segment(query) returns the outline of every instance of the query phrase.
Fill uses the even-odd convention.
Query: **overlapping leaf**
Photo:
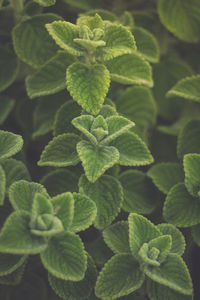
[[[23,140],[21,136],[13,133],[11,132],[0,130],[0,146],[1,144],[0,153],[0,159],[3,159],[8,158],[21,150],[23,145]]]
[[[196,154],[191,153],[193,154],[186,154],[184,157],[184,162],[183,160],[185,175],[185,184],[188,191],[191,195],[195,196],[199,195],[200,187],[200,174],[199,170],[200,164],[200,154]]]

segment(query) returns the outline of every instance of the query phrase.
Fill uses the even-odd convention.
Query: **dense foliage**
[[[188,300],[199,299],[200,227],[200,50],[200,0],[194,0],[44,0],[0,0],[0,226],[0,299],[11,300],[82,300],[108,299],[159,300]]]

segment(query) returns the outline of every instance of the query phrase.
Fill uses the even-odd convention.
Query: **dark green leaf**
[[[21,150],[23,145],[23,140],[21,136],[13,133],[11,132],[0,130],[0,146],[1,144],[0,153],[0,159],[3,159],[8,158],[11,156],[12,156]]]
[[[13,99],[3,95],[1,95],[0,98],[0,125],[5,121],[9,114],[12,110],[14,106],[15,100],[13,100]]]
[[[14,255],[10,254],[0,253],[0,276],[6,275],[11,273],[17,269],[24,263],[27,257],[25,254],[24,256],[18,255]]]
[[[200,174],[199,170],[200,166],[200,154],[193,153],[191,154],[187,154],[184,156],[183,165],[184,163],[185,180],[185,184],[188,191],[191,195],[195,196],[199,196],[200,188]]]
[[[6,176],[4,170],[0,164],[0,205],[3,205],[4,204],[4,200],[6,189]]]

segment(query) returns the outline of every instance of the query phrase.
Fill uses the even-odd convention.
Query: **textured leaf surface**
[[[163,263],[168,255],[170,251],[172,244],[172,239],[170,235],[163,235],[158,237],[154,239],[153,239],[148,243],[149,249],[153,250],[153,248],[155,248],[159,250],[160,252],[158,257],[157,260],[159,263]]]
[[[107,67],[110,72],[112,80],[123,84],[142,84],[152,88],[153,84],[151,71],[151,68],[149,64],[145,61],[141,55],[134,53],[130,54],[123,55],[106,62]]]
[[[23,264],[27,257],[28,256],[14,255],[10,254],[0,253],[0,276],[6,275],[12,273],[14,271]]]
[[[129,238],[130,248],[133,255],[137,258],[138,258],[138,253],[140,249],[144,243],[147,243],[153,239],[159,237],[161,234],[158,228],[152,223],[149,220],[142,216],[137,214],[131,213],[129,216],[128,220],[129,224]]]
[[[62,90],[66,87],[66,70],[69,65],[74,62],[73,56],[63,51],[59,51],[57,54],[41,67],[37,72],[32,75],[29,75],[26,80],[26,87],[28,95],[31,99],[40,96],[49,95],[54,94]]]
[[[185,239],[183,235],[180,230],[178,230],[175,226],[171,224],[167,224],[163,223],[164,224],[158,224],[157,227],[163,235],[170,235],[172,239],[172,243],[170,251],[170,253],[175,253],[179,255],[181,255],[184,253],[186,242],[185,244]]]
[[[23,140],[21,136],[13,133],[11,132],[0,130],[0,146],[1,144],[0,151],[0,159],[3,159],[8,158],[21,150],[23,145]]]
[[[95,292],[98,297],[107,299],[108,298],[112,299],[116,299],[121,296],[129,294],[139,288],[142,284],[144,280],[144,276],[142,271],[140,270],[138,262],[134,260],[133,256],[130,254],[116,254],[106,263],[104,267],[100,273],[96,283]]]
[[[200,121],[196,120],[193,120],[185,125],[183,129],[180,133],[178,137],[177,149],[177,153],[179,158],[183,158],[184,155],[188,153],[200,153]]]
[[[116,223],[115,223],[104,229],[103,234],[103,236],[104,240],[110,249],[115,253],[130,253],[129,240],[128,226],[128,222],[126,221],[120,221]]]
[[[79,184],[80,192],[85,194],[89,197],[96,203],[97,209],[97,214],[96,218],[94,222],[95,228],[102,229],[110,224],[115,218],[118,214],[120,210],[122,204],[123,198],[123,191],[121,185],[118,180],[113,177],[108,175],[104,175],[100,178],[94,183],[89,182],[84,174],[80,179]]]
[[[93,144],[97,144],[97,140],[95,136],[89,131],[91,131],[91,127],[94,121],[95,120],[93,116],[89,115],[82,115],[72,120],[72,124],[88,138]]]
[[[88,112],[93,114],[97,114],[101,108],[105,97],[108,91],[110,83],[110,75],[107,69],[104,65],[97,64],[90,66],[88,66],[82,63],[76,62],[71,65],[67,70],[66,81],[67,79],[67,88],[72,96],[78,103],[80,105]]]
[[[54,120],[56,112],[60,107],[66,100],[66,95],[62,92],[61,92],[54,95],[50,95],[42,97],[37,100],[37,104],[34,110],[33,115],[33,127],[34,131],[32,135],[33,138],[36,138],[40,136],[44,135],[53,129]]]
[[[155,165],[148,170],[148,175],[153,181],[153,182],[159,190],[165,194],[167,194],[172,187],[176,184],[184,181],[184,172],[180,164],[176,163],[168,162],[162,162],[164,163],[159,163]]]
[[[58,48],[47,32],[45,26],[46,23],[61,19],[58,15],[48,13],[48,14],[37,15],[22,22],[17,25],[13,30],[12,34],[15,51],[21,60],[30,65],[34,67],[40,67],[52,57],[55,55]]]
[[[44,195],[48,195],[45,188],[40,184],[34,182],[30,182],[23,180],[19,180],[21,181],[14,182],[11,186],[9,190],[9,198],[12,205],[15,210],[23,210],[29,212],[30,212],[32,207],[34,197],[36,193],[40,193]]]
[[[72,233],[67,232],[59,237],[54,237],[49,241],[48,246],[41,254],[41,259],[44,266],[51,274],[58,278],[65,280],[69,280],[78,281],[83,279],[86,270],[87,264],[87,258],[86,253],[84,250],[83,244],[79,236]]]
[[[190,42],[197,42],[200,38],[199,34],[200,20],[200,4],[198,0],[184,1],[186,0],[158,0],[158,11],[160,19],[163,24],[167,29],[173,33],[179,38],[185,41]]]
[[[16,211],[11,214],[7,219],[0,234],[0,252],[15,254],[36,254],[40,252],[45,249],[47,245],[45,240],[41,237],[37,237],[31,234],[29,226],[30,218],[29,213],[22,211]]]
[[[141,27],[134,27],[132,30],[132,32],[136,40],[137,50],[139,52],[148,60],[153,63],[155,63],[159,61],[159,56],[160,56],[158,43],[156,39],[153,34],[152,34],[148,31],[145,29]]]
[[[154,209],[156,205],[156,199],[155,190],[151,182],[143,172],[136,170],[129,170],[120,174],[119,179],[122,185],[124,194],[124,199],[122,208],[126,211],[129,212],[134,212],[144,214],[150,214]]]
[[[120,155],[119,160],[119,164],[127,166],[134,166],[145,165],[149,164],[153,162],[153,158],[144,142],[134,133],[130,132],[128,132],[123,134],[113,141],[111,144],[113,146],[119,151]]]
[[[59,110],[56,113],[54,124],[54,135],[57,136],[57,135],[69,132],[78,132],[74,127],[71,122],[74,118],[78,117],[81,113],[81,108],[75,101],[71,100],[69,100],[61,106]]]
[[[187,154],[184,156],[184,160],[183,162],[184,166],[185,178],[185,184],[188,191],[191,195],[195,196],[199,195],[200,187],[200,154],[194,154],[196,153],[192,154]]]
[[[54,291],[63,299],[67,300],[84,299],[88,299],[89,296],[95,284],[96,276],[97,274],[96,267],[91,257],[88,254],[87,264],[87,268],[84,279],[78,282],[68,281],[56,278],[50,272],[48,275],[48,279],[51,286]]]
[[[46,25],[46,27],[48,31],[51,36],[60,47],[65,50],[72,55],[76,55],[78,56],[83,55],[83,50],[82,52],[74,41],[74,39],[79,37],[79,27],[69,22],[63,21],[56,21],[54,22]]]
[[[102,147],[93,145],[89,142],[82,140],[77,145],[77,151],[80,158],[81,159],[84,170],[87,177],[90,182],[94,182],[108,169],[118,162],[119,158],[119,154],[118,150],[114,147],[108,146],[104,146]]]
[[[198,224],[200,221],[200,201],[196,198],[192,197],[188,192],[183,183],[179,183],[173,187],[168,194],[164,204],[163,213],[164,217],[167,221],[168,222],[173,224],[177,226],[184,227],[192,226]]]
[[[4,201],[5,194],[6,188],[6,178],[4,170],[0,164],[0,205],[3,205]]]
[[[19,66],[18,60],[15,54],[12,49],[11,49],[7,46],[0,46],[0,91],[2,91],[4,90],[13,83],[16,78],[18,72]]]
[[[147,266],[144,270],[145,274],[153,280],[159,283],[169,287],[180,293],[188,295],[191,295],[193,291],[192,284],[192,283],[189,272],[186,265],[180,256],[176,254],[169,254],[166,260],[158,267],[149,267]]]
[[[167,96],[171,97],[172,96],[176,96],[181,97],[186,99],[191,100],[198,102],[200,102],[200,75],[195,75],[197,76],[187,77],[177,82],[178,83],[174,86],[172,88],[169,92],[168,90]],[[200,4],[199,6],[199,12],[200,10]],[[199,17],[199,21],[200,23],[200,19]]]
[[[42,6],[46,7],[49,6],[54,5],[56,2],[56,0],[35,0],[33,1],[41,5]]]
[[[179,293],[172,289],[166,286],[159,284],[156,282],[152,280],[148,279],[147,282],[147,291],[148,295],[150,298],[150,300],[161,300],[159,299],[166,300],[192,300],[193,298],[193,296],[186,295]]]
[[[15,102],[12,98],[5,96],[1,95],[0,98],[0,125],[5,121],[9,114],[12,110],[14,106],[14,102]]]
[[[90,226],[93,222],[96,216],[97,212],[97,208],[94,201],[93,202],[90,198],[83,194],[77,193],[73,193],[74,203],[74,216],[73,221],[70,227],[70,231],[76,232],[84,230]]]
[[[76,145],[79,141],[80,140],[79,136],[78,136],[74,134],[66,133],[53,138],[45,148],[42,153],[40,160],[38,163],[39,166],[53,166],[62,167],[71,165],[75,165],[79,162],[79,158],[76,151]]]

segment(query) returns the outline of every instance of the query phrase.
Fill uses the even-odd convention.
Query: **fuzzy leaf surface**
[[[83,193],[92,199],[96,203],[97,209],[97,214],[96,218],[94,222],[95,228],[102,229],[110,224],[115,218],[118,214],[120,210],[122,204],[123,198],[123,191],[120,182],[112,176],[106,175],[101,176],[94,184],[88,181],[85,175],[82,175],[80,179],[79,184],[80,192]]]
[[[124,193],[124,199],[122,209],[128,212],[134,212],[144,214],[150,214],[154,209],[156,205],[155,192],[155,190],[151,182],[146,175],[142,172],[138,170],[128,170],[120,174],[119,179],[122,185]]]
[[[32,235],[29,228],[30,216],[28,212],[24,211],[15,211],[8,217],[4,225],[0,234],[0,252],[14,254],[36,254],[40,252],[45,249],[47,245],[45,240],[43,238]]]
[[[153,280],[168,287],[173,289],[178,292],[183,293],[181,294],[191,295],[193,291],[192,284],[192,283],[188,269],[186,265],[180,256],[176,254],[169,254],[165,261],[158,267],[152,267],[146,266],[144,269],[145,274]]]
[[[130,247],[131,251],[135,258],[138,258],[138,253],[140,249],[144,243],[148,243],[152,240],[162,235],[161,234],[158,228],[151,222],[146,218],[140,215],[133,213],[131,213],[128,218],[129,228],[129,239]]]
[[[74,203],[74,215],[72,223],[69,230],[73,232],[83,231],[91,225],[92,225],[97,213],[97,208],[94,201],[93,202],[90,198],[83,194],[79,193],[73,193]]]
[[[58,47],[51,38],[46,30],[45,25],[46,23],[62,19],[58,15],[49,13],[46,14],[36,15],[22,22],[15,26],[13,30],[12,35],[15,51],[20,59],[24,62],[36,68],[40,67],[52,57],[56,54]]]
[[[105,299],[116,299],[121,296],[127,295],[136,290],[141,286],[144,280],[144,273],[140,270],[138,262],[135,260],[131,254],[116,254],[107,262],[101,271],[99,275],[96,283],[95,292],[98,297]]]
[[[119,163],[120,165],[131,166],[136,166],[145,165],[149,164],[153,162],[153,158],[144,142],[134,133],[130,132],[126,132],[114,140],[110,145],[115,147],[119,152],[120,156],[119,159]]]
[[[39,166],[49,166],[62,167],[71,165],[75,165],[79,162],[79,158],[76,151],[76,145],[79,141],[80,139],[78,135],[67,133],[65,133],[53,138],[45,148],[42,153],[40,160],[38,163]]]
[[[118,162],[119,158],[119,154],[118,150],[114,147],[110,146],[95,146],[90,143],[90,142],[82,140],[77,145],[77,151],[80,158],[86,175],[89,181],[94,183],[104,172]]]
[[[165,219],[170,223],[180,227],[187,227],[195,225],[199,223],[200,223],[200,201],[189,194],[184,184],[185,183],[178,183],[170,190],[165,201],[163,209],[163,214]]]
[[[23,145],[23,140],[21,136],[17,134],[15,134],[11,132],[0,130],[0,146],[1,144],[0,153],[0,160],[3,159],[8,158],[21,150]]]
[[[14,182],[11,186],[9,190],[9,198],[12,205],[15,210],[23,210],[29,212],[31,212],[33,201],[34,198],[36,193],[40,193],[46,196],[48,196],[46,189],[40,184],[34,182],[30,182],[23,180],[19,180],[21,181]]]
[[[54,276],[61,279],[66,280],[78,281],[83,279],[86,270],[87,264],[87,258],[85,250],[84,252],[84,247],[82,242],[78,235],[71,233],[67,232],[58,237],[54,237],[49,241],[48,246],[40,255],[42,262],[45,268]]]
[[[193,153],[191,154],[186,154],[183,161],[185,176],[185,185],[189,193],[194,196],[198,196],[199,195],[200,187],[200,174],[199,170],[200,166],[200,154]]]
[[[92,114],[97,114],[100,110],[104,101],[104,99],[108,91],[110,83],[110,76],[109,72],[105,66],[100,64],[96,64],[89,66],[85,64],[79,62],[75,62],[69,67],[68,67],[66,76],[67,88],[72,96],[78,103],[84,109],[88,112]]]
[[[184,172],[180,164],[171,162],[162,162],[164,163],[159,163],[151,167],[148,171],[147,175],[151,178],[153,182],[159,190],[165,194],[167,194],[172,187],[176,184],[184,181]]]
[[[128,226],[128,222],[126,221],[120,221],[116,223],[111,225],[104,229],[103,233],[103,237],[105,242],[108,246],[115,254],[120,253],[130,253],[129,240]]]
[[[69,65],[74,62],[74,57],[64,51],[58,51],[58,53],[43,65],[37,72],[32,75],[29,75],[26,79],[26,87],[28,95],[31,99],[40,96],[49,95],[54,94],[62,90],[66,87],[66,70]]]
[[[186,99],[191,100],[198,102],[200,102],[200,75],[195,75],[197,76],[193,76],[184,78],[177,82],[175,86],[174,85],[170,91],[168,91],[167,96],[170,97],[176,96],[181,97]]]
[[[151,68],[148,62],[146,62],[142,56],[138,54],[134,53],[131,54],[126,54],[115,58],[106,62],[106,66],[108,69],[111,75],[111,80],[124,84],[140,84],[145,85],[152,88],[153,84],[151,70]]]
[[[72,124],[88,138],[91,142],[92,143],[97,144],[97,140],[95,136],[90,132],[91,127],[94,120],[94,117],[90,115],[81,115],[72,120]]]
[[[4,90],[8,87],[15,81],[18,71],[19,67],[19,63],[14,51],[7,46],[0,46],[0,91],[2,91]]]
[[[0,205],[3,205],[4,201],[5,194],[6,190],[6,178],[4,170],[0,164]]]

